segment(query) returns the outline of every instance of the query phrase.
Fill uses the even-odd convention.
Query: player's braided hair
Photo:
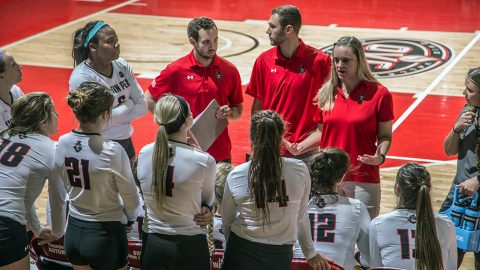
[[[55,113],[53,102],[48,94],[43,92],[32,92],[21,97],[13,103],[11,108],[12,122],[8,128],[0,133],[0,136],[7,134],[11,136],[33,132],[39,133],[42,123],[46,123],[52,119],[52,115]]]
[[[214,253],[215,249],[214,234],[214,219],[212,218],[209,223],[207,227],[207,240],[210,257],[212,257]]]
[[[348,170],[350,161],[349,157],[343,150],[336,148],[325,148],[320,151],[320,153],[315,155],[310,163],[310,173],[312,182],[311,195],[313,197],[319,197],[321,194],[332,193],[336,191],[336,186],[342,179],[345,174]]]
[[[433,210],[430,195],[431,181],[430,174],[424,166],[412,163],[407,163],[399,169],[396,178],[395,188],[398,188],[400,200],[398,207],[416,210],[415,256],[416,260],[416,270],[444,269],[440,244],[438,241]]]
[[[270,224],[270,219],[268,205],[268,201],[273,201],[284,202],[286,199],[282,191],[282,161],[280,153],[280,148],[284,129],[284,125],[279,115],[271,111],[261,111],[254,114],[251,120],[250,137],[253,149],[252,161],[249,170],[249,191],[256,205],[256,211],[261,210],[263,219],[263,225]]]

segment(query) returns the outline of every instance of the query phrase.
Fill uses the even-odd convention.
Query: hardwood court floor
[[[220,37],[218,54],[225,57],[239,68],[244,86],[248,83],[252,66],[258,54],[270,47],[265,31],[271,8],[285,3],[277,0],[259,1],[213,1],[97,0],[53,0],[45,1],[23,0],[0,0],[0,48],[9,50],[23,66],[24,78],[20,86],[25,92],[46,91],[52,95],[60,115],[60,130],[54,139],[77,126],[64,100],[72,67],[71,50],[71,41],[74,30],[95,19],[102,19],[112,25],[119,35],[123,57],[131,64],[143,89],[147,88],[151,81],[167,64],[190,51],[185,29],[190,18],[203,15],[212,17],[218,24]],[[370,1],[352,0],[347,5],[343,2],[298,0],[294,2],[302,11],[304,24],[300,36],[308,44],[320,48],[330,45],[340,37],[346,35],[353,35],[360,38],[393,38],[422,39],[441,43],[449,47],[454,53],[450,62],[436,70],[404,77],[379,80],[393,92],[395,111],[395,126],[393,144],[386,162],[382,167],[382,213],[393,210],[396,200],[393,191],[393,183],[398,166],[410,161],[426,164],[431,172],[434,185],[432,197],[435,209],[438,209],[449,187],[455,171],[455,157],[447,157],[443,152],[443,138],[449,131],[465,100],[461,95],[466,72],[470,67],[480,66],[479,19],[480,1],[431,0],[415,1],[374,0]],[[234,147],[233,162],[239,164],[249,150],[248,133],[251,98],[245,95],[244,114],[240,120],[231,123],[230,131]],[[150,114],[134,123],[135,132],[133,138],[137,152],[145,144],[153,141],[156,128]],[[473,269],[473,258],[468,254],[461,269]],[[37,203],[39,213],[44,216],[45,191]]]

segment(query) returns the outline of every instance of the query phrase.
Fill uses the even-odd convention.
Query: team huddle
[[[189,54],[168,65],[143,93],[129,65],[120,55],[120,45],[114,28],[102,21],[90,22],[75,32],[72,51],[75,67],[70,77],[67,103],[80,125],[54,142],[49,137],[57,132],[59,118],[49,94],[36,92],[24,95],[16,83],[21,82],[21,68],[9,53],[0,49],[0,106],[3,112],[0,124],[0,269],[29,269],[27,231],[31,231],[44,244],[64,237],[65,254],[74,269],[127,269],[128,235],[138,216],[143,216],[141,269],[210,269],[210,256],[214,248],[225,249],[221,269],[290,269],[292,257],[305,258],[312,269],[330,269],[330,261],[346,269],[382,267],[394,267],[404,269],[457,269],[465,253],[457,250],[454,224],[448,217],[433,212],[430,194],[432,186],[430,174],[424,166],[408,163],[399,169],[394,186],[398,201],[396,211],[380,215],[380,181],[379,166],[384,163],[392,141],[393,101],[389,90],[381,85],[370,71],[362,44],[356,37],[345,36],[334,43],[332,57],[306,44],[298,36],[302,25],[300,12],[296,7],[288,5],[273,9],[266,32],[273,47],[259,55],[255,62],[246,94],[253,97],[250,127],[251,154],[247,162],[234,167],[230,164],[232,146],[227,127],[206,151],[202,151],[191,129],[195,118],[215,99],[219,105],[215,118],[233,121],[241,117],[243,110],[243,96],[239,72],[233,64],[217,55],[218,29],[213,20],[203,17],[193,19],[187,26],[188,39],[193,48]],[[480,69],[474,69],[467,74],[465,95],[468,102],[445,141],[446,154],[464,154],[451,190],[442,208],[450,207],[455,184],[467,195],[473,196],[479,187],[476,149],[478,110],[471,110],[480,105]],[[133,133],[132,122],[148,112],[153,113],[158,129],[153,142],[143,147],[137,157],[131,137]],[[51,223],[43,226],[37,217],[34,203],[47,181]]]

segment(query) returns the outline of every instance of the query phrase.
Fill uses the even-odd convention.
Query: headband
[[[89,32],[85,41],[83,45],[84,45],[85,48],[87,48],[89,43],[99,30],[101,28],[105,25],[106,25],[106,23],[102,21],[98,21],[95,25]]]
[[[3,61],[4,55],[4,51],[2,50],[0,50],[0,72],[3,72],[4,70],[4,59]]]
[[[167,123],[162,124],[165,128],[167,134],[171,134],[178,131],[183,124],[185,123],[186,119],[188,116],[188,104],[185,100],[185,99],[179,96],[175,95],[174,95],[180,103],[180,112],[175,120]]]

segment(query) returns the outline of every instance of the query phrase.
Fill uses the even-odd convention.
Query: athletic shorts
[[[72,264],[81,266],[88,265],[92,268],[98,270],[103,269],[108,270],[119,269],[127,264],[128,248],[128,243],[126,229],[127,226],[118,221],[102,222],[93,222],[83,221],[69,216],[67,228],[65,235],[64,243],[66,256]]]
[[[28,255],[28,238],[26,228],[26,226],[19,223],[9,218],[0,216],[0,267],[19,261]]]
[[[111,140],[120,144],[125,150],[130,160],[131,159],[136,155],[133,143],[131,138],[127,138],[129,139],[117,140]]]
[[[253,242],[238,236],[235,233],[231,232],[226,247],[223,260],[222,270],[242,270],[246,269],[253,270],[268,270],[272,269],[279,270],[290,270],[293,253],[293,245],[289,244],[281,245],[272,245]]]
[[[210,270],[210,257],[208,247],[207,239],[205,234],[201,234],[189,236],[183,235],[169,235],[153,233],[145,233],[143,236],[143,249],[141,255],[141,270],[162,270],[166,269],[187,270]]]

